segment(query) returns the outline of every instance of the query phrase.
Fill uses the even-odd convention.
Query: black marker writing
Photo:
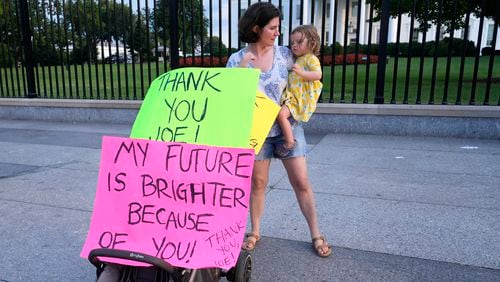
[[[184,91],[204,91],[206,86],[217,92],[221,92],[222,91],[215,86],[214,87],[215,81],[210,81],[219,75],[220,75],[220,71],[214,74],[214,70],[203,70],[197,74],[195,74],[192,72],[176,71],[172,71],[165,74],[159,77],[161,81],[158,91],[167,91],[168,87],[171,92]]]
[[[135,141],[131,139],[127,139],[129,140],[122,142],[115,156],[114,161],[115,165],[118,161],[118,159],[121,155],[123,150],[125,150],[128,154],[132,153],[132,154],[136,168],[139,165],[137,161],[141,161],[141,166],[144,166],[146,159],[149,143],[146,143],[144,148],[139,142],[135,142]],[[129,142],[128,144],[125,142]]]

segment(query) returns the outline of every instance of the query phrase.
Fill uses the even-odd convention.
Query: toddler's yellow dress
[[[321,93],[323,84],[319,80],[309,81],[304,79],[292,71],[289,75],[287,88],[282,98],[282,103],[286,104],[295,120],[300,121],[307,122],[316,109],[317,101]],[[310,53],[300,57],[296,60],[296,64],[298,64],[307,71],[317,71],[321,72],[321,66],[318,58]]]

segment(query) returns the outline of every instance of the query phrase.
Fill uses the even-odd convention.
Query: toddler
[[[320,60],[315,56],[319,54],[320,44],[319,36],[315,27],[311,25],[303,25],[294,29],[291,34],[291,49],[296,59],[296,61],[292,68],[292,72],[289,74],[287,90],[283,93],[282,104],[278,117],[278,122],[282,131],[285,143],[278,145],[274,152],[278,157],[286,157],[296,145],[289,117],[292,116],[294,120],[298,121],[307,122],[315,110],[317,102],[322,90],[322,84],[320,81],[322,74]]]

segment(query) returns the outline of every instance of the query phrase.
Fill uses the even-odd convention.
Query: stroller
[[[96,273],[98,282],[106,267],[119,267],[118,281],[127,282],[151,281],[158,282],[165,282],[169,281],[180,282],[206,282],[219,281],[221,277],[226,277],[227,281],[238,282],[245,282],[250,281],[252,268],[252,258],[250,252],[242,249],[235,266],[227,271],[217,268],[195,269],[189,269],[174,267],[165,261],[153,256],[137,252],[133,252],[124,250],[108,249],[102,248],[92,250],[89,254],[88,260],[96,267]],[[144,263],[151,266],[136,266],[114,265],[103,262],[100,258],[114,258]]]

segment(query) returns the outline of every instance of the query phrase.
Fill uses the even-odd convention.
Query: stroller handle
[[[99,267],[102,262],[98,257],[117,258],[132,261],[140,262],[149,264],[158,267],[171,273],[176,273],[176,268],[163,260],[153,256],[138,252],[132,251],[112,249],[101,248],[91,250],[89,254],[88,259],[94,266]]]

